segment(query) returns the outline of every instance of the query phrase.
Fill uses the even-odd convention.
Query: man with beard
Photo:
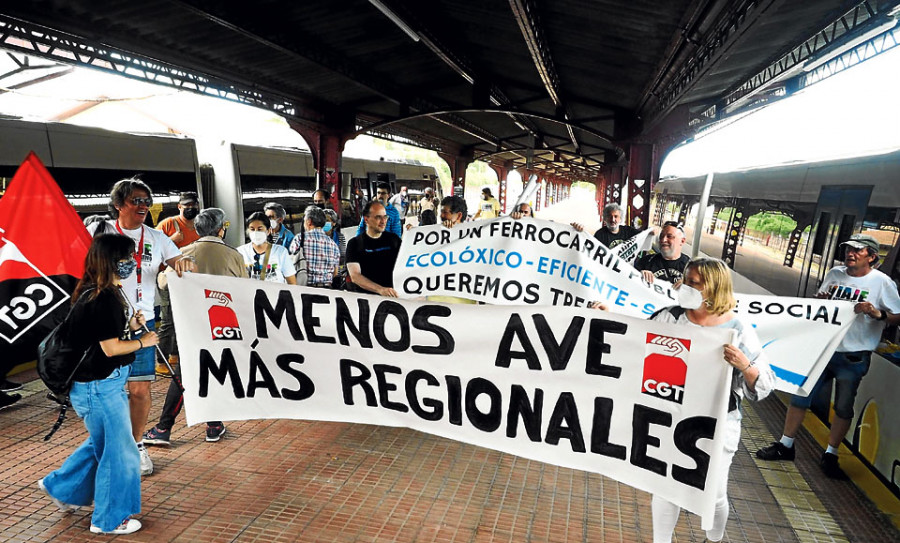
[[[631,238],[639,233],[638,229],[632,227],[622,223],[622,209],[617,203],[612,203],[604,206],[603,213],[604,225],[594,233],[594,237],[609,248],[613,248]]]
[[[685,240],[685,233],[681,224],[674,221],[669,221],[664,223],[658,238],[659,252],[654,254],[645,256],[637,260],[634,267],[641,272],[645,280],[651,284],[656,277],[674,284],[682,280],[684,271],[690,260],[690,256],[682,254],[682,250]]]

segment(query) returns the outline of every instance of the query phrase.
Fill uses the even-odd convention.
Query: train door
[[[801,279],[797,296],[806,297],[814,296],[827,271],[835,265],[842,263],[842,254],[838,247],[841,242],[845,241],[855,232],[860,231],[872,191],[872,186],[859,187],[826,186],[820,192],[801,273]]]

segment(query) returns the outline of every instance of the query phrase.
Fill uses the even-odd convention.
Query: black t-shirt
[[[639,233],[639,230],[627,225],[620,225],[617,233],[612,233],[607,226],[603,226],[594,233],[594,237],[607,247],[612,248],[626,241]]]
[[[657,253],[642,257],[635,263],[634,267],[640,271],[648,270],[657,278],[673,283],[682,280],[685,268],[691,259],[688,255],[682,254],[677,260],[665,260],[661,254]]]
[[[392,233],[385,231],[379,238],[372,238],[365,232],[349,240],[347,245],[346,256],[346,261],[359,263],[362,275],[379,285],[385,287],[393,288],[393,271],[401,243],[400,238]]]
[[[90,299],[91,294],[82,295],[74,307],[69,319],[68,343],[82,352],[92,345],[96,345],[91,356],[82,363],[74,377],[75,381],[84,382],[105,379],[117,368],[132,363],[135,357],[133,353],[108,358],[99,346],[99,342],[108,339],[125,337],[128,319],[122,296],[114,286],[100,291],[94,299]]]

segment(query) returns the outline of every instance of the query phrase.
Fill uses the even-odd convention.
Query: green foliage
[[[795,229],[797,224],[795,220],[785,215],[778,213],[763,212],[749,218],[747,222],[747,229],[753,231],[766,235],[773,234],[784,237],[789,236],[791,232]]]

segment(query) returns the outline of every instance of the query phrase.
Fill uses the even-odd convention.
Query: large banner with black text
[[[723,359],[723,345],[732,341],[731,330],[670,325],[591,309],[547,306],[480,306],[431,303],[196,274],[169,280],[183,376],[187,422],[282,418],[364,423],[408,428],[556,465],[599,473],[648,492],[652,492],[703,516],[704,525],[712,520],[716,490],[713,478],[721,467],[731,368]]]
[[[394,271],[394,288],[404,297],[419,297],[434,294],[467,298],[491,304],[519,304],[585,307],[595,300],[605,303],[612,312],[645,319],[660,308],[677,304],[677,292],[665,281],[647,283],[627,259],[643,247],[649,232],[635,237],[626,245],[632,249],[621,255],[616,249],[610,250],[590,235],[578,232],[568,225],[528,218],[517,220],[505,218],[463,223],[451,230],[439,225],[415,228],[405,234]],[[738,301],[736,312],[756,329],[777,378],[776,388],[786,392],[807,396],[855,317],[850,302],[773,296],[735,294]]]

